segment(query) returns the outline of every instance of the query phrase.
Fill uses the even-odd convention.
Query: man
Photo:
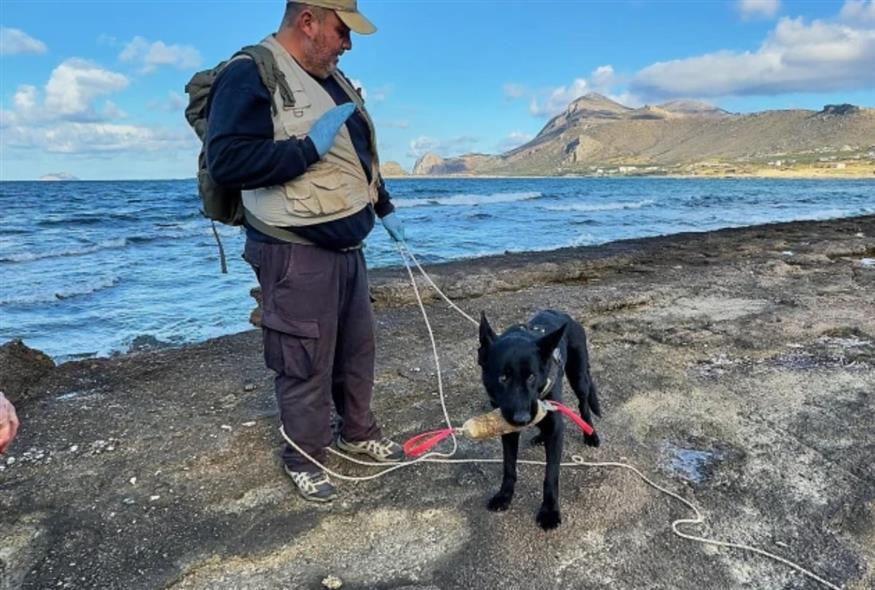
[[[220,184],[242,186],[247,236],[244,256],[254,269],[263,293],[262,324],[266,365],[276,372],[275,389],[285,434],[321,464],[333,439],[330,418],[332,399],[342,426],[336,444],[343,451],[365,454],[380,462],[398,462],[404,457],[400,445],[384,437],[370,408],[374,377],[374,319],[368,292],[367,271],[361,245],[378,216],[394,241],[402,241],[405,235],[379,173],[373,124],[357,92],[336,68],[339,56],[351,48],[350,30],[367,35],[377,30],[357,9],[355,0],[288,1],[280,30],[261,43],[271,51],[290,88],[295,105],[273,109],[273,98],[262,84],[254,61],[244,58],[230,61],[213,84],[208,108],[207,159],[210,175]],[[285,470],[306,500],[328,502],[337,494],[327,475],[288,444],[282,454]]]
[[[19,421],[17,417],[15,409],[11,402],[7,400],[3,392],[0,392],[0,454],[4,454],[16,435],[19,425]]]

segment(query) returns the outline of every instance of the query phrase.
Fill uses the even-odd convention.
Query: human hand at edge
[[[5,453],[9,445],[15,437],[19,426],[19,421],[14,406],[6,398],[2,392],[0,392],[0,454]]]
[[[399,217],[392,211],[381,220],[385,229],[386,229],[392,239],[397,242],[405,242],[405,231],[404,226]]]
[[[341,126],[342,126],[355,110],[355,104],[351,102],[333,107],[318,118],[311,128],[308,134],[321,159],[328,151],[329,151]]]

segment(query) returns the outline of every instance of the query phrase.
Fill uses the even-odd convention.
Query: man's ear
[[[559,344],[566,330],[566,326],[564,323],[560,328],[538,339],[537,344],[541,359],[546,362]]]
[[[481,311],[481,317],[479,329],[480,343],[482,348],[488,348],[496,338],[496,334],[492,329],[485,315],[485,312]]]

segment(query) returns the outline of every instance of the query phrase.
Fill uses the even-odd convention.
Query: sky
[[[353,36],[353,49],[341,58],[340,68],[364,90],[366,104],[376,124],[381,161],[398,161],[407,171],[427,151],[447,157],[472,152],[496,154],[525,143],[575,98],[596,91],[633,108],[679,98],[703,100],[735,113],[794,108],[819,110],[826,104],[851,103],[875,108],[875,0],[599,0],[359,0],[359,8],[379,29],[373,36]],[[185,85],[193,73],[212,66],[277,29],[285,0],[1,0],[0,5],[0,180],[26,180],[60,172],[94,180],[192,178],[195,174],[199,143],[184,119]]]

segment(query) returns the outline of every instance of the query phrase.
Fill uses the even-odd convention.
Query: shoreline
[[[551,262],[557,265],[553,271],[535,273],[539,280],[562,282],[565,276],[577,276],[581,272],[576,264],[567,264],[576,257],[589,258],[595,253],[614,253],[631,249],[646,249],[649,244],[673,239],[707,235],[730,231],[741,231],[800,223],[812,223],[864,219],[870,215],[862,215],[825,220],[802,220],[730,227],[713,230],[689,231],[653,236],[615,240],[598,244],[488,255],[429,264],[425,266],[432,272],[455,277],[455,283],[447,288],[456,296],[489,295],[502,290],[528,287],[530,279],[490,282],[486,288],[471,286],[483,281],[479,273],[506,273],[520,270],[518,265],[528,266]],[[390,266],[373,267],[368,270],[372,298],[376,309],[414,303],[408,276],[401,262]],[[137,334],[134,338],[145,337],[148,342],[135,345],[125,351],[117,351],[106,356],[92,355],[88,353],[68,353],[52,357],[57,366],[72,362],[85,362],[95,359],[111,359],[148,352],[177,350],[200,345],[211,340],[248,332],[248,330],[224,333],[218,337],[175,344],[157,340],[149,345],[151,334]],[[437,297],[427,285],[418,283],[425,301],[432,301]],[[259,301],[256,286],[253,290],[253,308],[249,318],[257,318]],[[0,341],[0,346],[16,340]],[[460,280],[459,275],[468,275]],[[404,284],[399,286],[399,278]],[[257,323],[251,329],[257,329]]]
[[[461,589],[500,586],[508,590],[600,587],[609,579],[617,590],[633,590],[649,583],[684,590],[739,587],[754,581],[768,588],[805,584],[792,569],[755,555],[710,548],[673,536],[670,523],[690,513],[620,469],[562,467],[560,479],[563,526],[547,535],[533,521],[541,498],[542,468],[521,466],[515,504],[499,515],[484,508],[502,478],[495,464],[423,465],[363,483],[340,482],[340,497],[326,508],[301,502],[277,463],[278,437],[272,373],[264,367],[260,333],[250,330],[178,348],[74,361],[27,375],[23,362],[15,398],[23,426],[8,455],[0,458],[0,586],[26,589],[58,587],[205,589],[318,587],[332,574],[347,588]],[[861,262],[875,257],[875,215],[833,220],[790,222],[629,240],[537,253],[512,254],[426,266],[430,275],[453,300],[474,317],[484,310],[497,331],[519,322],[541,308],[562,309],[584,324],[604,415],[595,423],[604,444],[591,450],[569,426],[565,431],[565,459],[576,453],[590,461],[627,461],[704,510],[707,536],[748,543],[786,556],[847,590],[865,590],[875,585],[875,397],[875,267]],[[403,267],[372,272],[378,334],[374,408],[386,434],[401,440],[442,425],[430,342]],[[449,415],[458,422],[489,409],[479,381],[477,329],[431,295],[426,304],[438,347]],[[458,458],[500,458],[501,442],[459,440]],[[363,476],[372,472],[330,456],[329,466],[345,474]],[[527,459],[542,460],[543,447],[529,448],[530,432],[524,432],[520,453]]]
[[[770,180],[875,180],[875,169],[872,173],[852,174],[741,174],[616,174],[611,175],[581,174],[570,174],[550,176],[524,175],[436,175],[423,175],[383,176],[384,180],[449,179],[530,179],[534,180],[557,179],[628,179],[687,179],[714,180],[731,179]]]

